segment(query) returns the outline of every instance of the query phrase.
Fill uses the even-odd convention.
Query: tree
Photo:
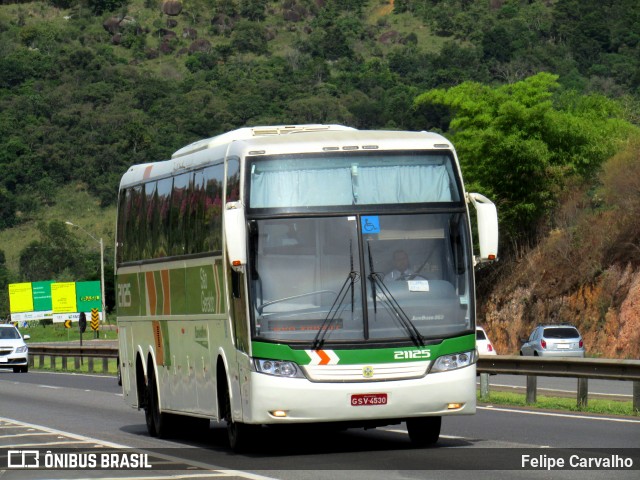
[[[448,90],[438,89],[424,93],[416,98],[415,107],[420,108],[442,105],[450,109],[452,117],[448,133],[459,154],[466,183],[497,200],[503,228],[509,240],[516,243],[535,239],[537,223],[555,204],[558,192],[568,176],[591,177],[597,172],[602,162],[616,152],[624,138],[638,129],[621,118],[621,110],[615,102],[599,95],[581,96],[573,92],[561,91],[556,74],[541,73],[514,84],[492,87],[473,82],[466,82]]]
[[[16,207],[15,196],[0,184],[0,230],[11,227],[16,223]]]
[[[20,276],[24,281],[53,280],[67,280],[99,278],[100,265],[99,254],[85,254],[83,246],[84,242],[80,242],[62,221],[52,221],[38,225],[41,238],[30,243],[20,252],[19,261]]]
[[[97,15],[100,15],[106,12],[111,12],[116,10],[128,4],[128,0],[87,0],[87,5],[92,12]]]
[[[268,51],[268,47],[265,27],[255,22],[243,20],[239,22],[233,31],[231,39],[231,45],[241,52],[253,52],[257,54],[266,54]]]
[[[266,14],[265,10],[269,0],[240,0],[240,14],[242,17],[252,21],[262,21],[266,18]]]
[[[9,306],[8,289],[9,284],[12,283],[12,278],[11,273],[7,267],[6,264],[5,254],[3,250],[0,250],[0,322],[8,316],[10,310]]]

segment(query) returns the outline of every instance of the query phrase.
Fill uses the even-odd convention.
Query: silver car
[[[584,342],[579,332],[574,326],[568,325],[542,325],[536,327],[531,334],[528,340],[521,346],[520,355],[527,356],[560,357],[585,357]]]
[[[28,348],[24,340],[30,339],[29,335],[22,336],[16,327],[11,324],[0,324],[0,368],[10,369],[12,368],[15,373],[28,371]]]

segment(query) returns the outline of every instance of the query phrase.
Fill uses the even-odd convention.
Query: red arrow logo
[[[321,359],[318,365],[328,365],[331,359],[324,350],[317,350],[316,352],[320,358]]]

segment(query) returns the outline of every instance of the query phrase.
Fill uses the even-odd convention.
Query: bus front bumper
[[[253,424],[273,424],[364,421],[391,419],[400,420],[413,417],[465,414],[474,414],[476,407],[476,364],[448,372],[432,373],[418,379],[368,382],[311,382],[306,379],[279,377],[253,372],[243,399],[243,422]],[[374,399],[372,403],[362,402],[363,396]]]

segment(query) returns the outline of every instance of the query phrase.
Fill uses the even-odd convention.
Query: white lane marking
[[[11,448],[32,448],[49,446],[64,445],[64,446],[71,445],[79,445],[94,444],[97,442],[81,441],[60,441],[58,442],[49,442],[31,443],[19,444],[11,445]]]
[[[25,437],[28,436],[41,436],[42,434],[43,433],[35,432],[33,433],[25,433],[6,435],[0,435],[0,439],[5,438]]]
[[[39,385],[37,386],[41,388],[55,389],[59,389],[62,388],[57,386],[43,385]]]
[[[223,477],[236,476],[232,471],[218,471],[216,472],[193,474],[187,474],[164,476],[146,476],[124,477],[94,477],[99,480],[156,480],[179,479],[200,478]],[[59,479],[49,478],[49,480],[66,480],[67,476]],[[264,479],[268,477],[258,477],[256,478]],[[244,477],[248,479],[253,477]]]
[[[547,412],[515,409],[501,408],[493,406],[489,406],[483,407],[477,406],[477,410],[487,410],[514,413],[545,416],[580,419],[627,423],[636,423],[640,424],[640,420],[625,418],[599,417],[573,414],[563,414],[551,412]]]
[[[5,422],[9,424],[14,424],[18,426],[34,428],[55,435],[62,435],[79,441],[71,443],[82,443],[95,444],[98,446],[119,449],[128,449],[145,452],[145,449],[132,447],[112,442],[95,439],[89,437],[47,427],[6,418],[0,416],[0,422]],[[253,480],[277,480],[273,478],[244,471],[219,468],[202,462],[184,459],[170,455],[152,453],[153,456],[179,464],[194,466],[210,472],[210,476],[222,473],[226,476],[236,476]],[[52,442],[44,444],[37,445],[47,445],[64,444],[64,442]],[[165,476],[163,477],[154,477],[152,478],[164,479],[169,478]],[[170,478],[181,478],[179,477],[171,476]],[[13,448],[20,447],[19,445],[11,447]],[[121,478],[112,480],[125,480]],[[139,479],[141,477],[131,477]],[[27,446],[35,446],[33,445],[24,445]]]
[[[93,374],[74,372],[59,372],[44,370],[33,369],[31,373],[44,374],[57,375],[76,376],[80,376],[96,378],[101,378],[110,380],[114,380],[116,377],[116,373]]]
[[[389,432],[395,433],[408,434],[409,433],[405,430],[397,429],[384,429],[384,431]],[[439,438],[456,439],[465,439],[465,437],[458,436],[444,435],[440,435]]]

